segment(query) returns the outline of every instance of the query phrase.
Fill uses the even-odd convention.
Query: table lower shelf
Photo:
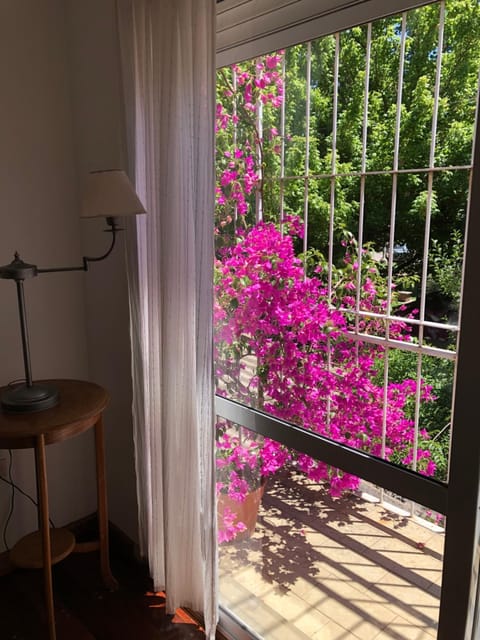
[[[43,568],[44,564],[43,559],[43,555],[42,536],[40,531],[36,531],[24,537],[15,544],[10,553],[10,559],[13,565],[22,568]],[[51,561],[52,565],[57,563],[67,557],[75,549],[75,537],[68,529],[62,528],[52,528],[50,531]]]

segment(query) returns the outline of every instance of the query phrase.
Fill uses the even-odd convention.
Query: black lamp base
[[[30,386],[26,384],[16,385],[6,389],[1,396],[0,403],[2,408],[5,412],[16,413],[29,413],[48,409],[57,405],[59,400],[58,390],[53,385],[34,383]]]

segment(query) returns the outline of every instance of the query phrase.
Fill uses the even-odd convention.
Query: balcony
[[[250,539],[220,545],[220,602],[260,637],[271,640],[430,640],[436,638],[441,583],[444,534],[440,527],[393,507],[367,499],[359,493],[333,500],[324,488],[292,470],[284,470],[270,481],[264,495],[255,532]]]

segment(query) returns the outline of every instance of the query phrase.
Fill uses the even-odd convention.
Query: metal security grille
[[[455,362],[458,321],[452,322],[445,319],[430,319],[427,313],[427,295],[431,241],[431,224],[434,195],[434,179],[440,175],[454,172],[468,174],[470,180],[472,164],[444,165],[437,162],[436,146],[438,117],[441,106],[442,64],[446,7],[443,1],[438,5],[438,25],[434,52],[435,64],[428,166],[406,166],[400,163],[400,148],[402,132],[402,106],[405,89],[404,82],[405,65],[408,58],[406,47],[409,31],[409,14],[405,11],[398,19],[399,51],[394,133],[392,166],[382,170],[368,168],[369,148],[369,116],[372,34],[372,23],[362,26],[366,34],[364,56],[364,79],[361,134],[361,164],[357,170],[344,171],[338,164],[337,134],[338,130],[339,86],[341,79],[341,32],[327,37],[333,41],[334,49],[332,99],[331,160],[329,172],[315,173],[310,170],[311,120],[314,107],[311,102],[311,88],[315,81],[312,75],[312,41],[303,44],[305,59],[305,120],[304,175],[289,175],[286,166],[286,140],[289,134],[284,100],[280,114],[279,128],[281,136],[280,166],[278,176],[273,177],[279,184],[280,222],[285,214],[285,194],[291,184],[302,182],[303,189],[304,253],[310,248],[309,197],[312,183],[328,180],[330,187],[328,242],[328,298],[332,301],[334,264],[337,182],[345,178],[358,180],[358,229],[353,229],[358,239],[358,246],[362,247],[365,241],[364,226],[366,207],[366,183],[382,176],[391,179],[391,191],[388,248],[385,254],[387,277],[387,304],[383,313],[362,309],[361,292],[362,251],[358,252],[358,276],[354,308],[339,308],[352,319],[349,334],[352,341],[381,346],[385,349],[384,366],[384,442],[386,429],[387,384],[389,379],[389,351],[396,349],[412,353],[416,355],[415,443],[419,436],[423,360],[426,356]],[[396,313],[392,300],[395,284],[394,267],[396,235],[397,203],[400,176],[413,174],[426,182],[425,217],[423,235],[423,253],[416,304],[419,314],[415,316]],[[389,333],[392,323],[402,322],[413,328],[417,339],[408,341],[397,339]],[[362,319],[378,318],[383,331],[376,334],[362,332]],[[433,343],[425,335],[443,331],[453,337],[447,347]],[[257,222],[264,218],[261,194],[257,194],[256,209]],[[286,98],[288,100],[289,90],[285,58],[282,63]],[[263,131],[262,109],[257,110],[257,129]],[[412,468],[417,468],[417,449],[414,445]],[[267,183],[271,177],[260,175]],[[455,372],[452,366],[453,386]]]

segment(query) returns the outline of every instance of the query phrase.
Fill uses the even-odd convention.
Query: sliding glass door
[[[219,69],[217,81],[217,159],[215,347],[217,398],[217,485],[222,619],[235,637],[290,638],[470,638],[472,633],[477,491],[479,442],[473,426],[472,377],[478,352],[475,328],[475,252],[470,249],[477,222],[474,147],[480,49],[480,11],[477,2],[445,0],[352,27]]]

